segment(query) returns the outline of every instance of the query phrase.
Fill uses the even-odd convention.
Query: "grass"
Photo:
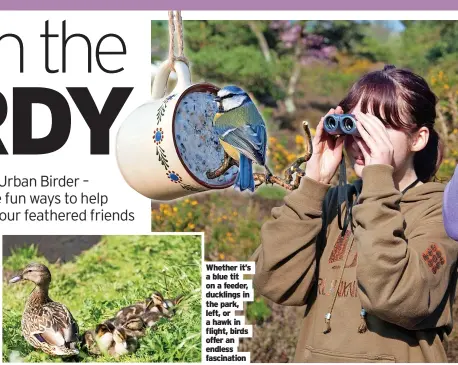
[[[287,191],[283,188],[279,186],[275,185],[274,186],[270,185],[269,186],[263,185],[256,190],[256,194],[260,197],[266,199],[281,200],[287,195]]]
[[[81,352],[81,362],[201,362],[201,236],[104,236],[100,243],[84,252],[73,261],[61,265],[48,263],[45,258],[38,256],[37,249],[33,246],[18,250],[4,260],[4,270],[7,275],[19,271],[29,262],[38,261],[47,264],[53,277],[50,289],[50,297],[68,307],[77,321],[82,333],[114,315],[118,309],[147,297],[155,290],[162,292],[165,297],[174,297],[180,294],[185,294],[185,299],[180,303],[176,315],[169,321],[163,320],[154,331],[148,330],[147,335],[139,340],[140,348],[133,354],[126,355],[116,359],[104,356],[96,357]],[[4,281],[3,286],[3,362],[10,361],[14,358],[24,362],[50,362],[63,361],[58,357],[53,357],[36,350],[27,343],[21,334],[21,319],[25,302],[33,287],[32,283],[24,282],[11,285]]]

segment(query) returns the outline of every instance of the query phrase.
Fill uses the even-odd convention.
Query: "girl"
[[[444,195],[444,205],[443,212],[445,228],[450,237],[458,241],[458,167],[457,167],[451,181],[449,183],[446,188]]]
[[[445,346],[452,327],[452,305],[455,291],[458,244],[446,235],[442,217],[443,184],[430,182],[441,162],[442,150],[438,134],[434,129],[436,98],[423,78],[409,71],[386,66],[383,70],[369,73],[357,82],[335,110],[331,109],[329,113],[353,113],[356,117],[360,138],[350,136],[334,138],[323,130],[322,118],[313,141],[313,155],[306,167],[306,174],[297,190],[288,195],[283,206],[272,210],[273,219],[265,223],[261,231],[262,243],[255,254],[256,268],[254,283],[257,292],[280,304],[306,307],[295,357],[296,362],[447,362]],[[330,189],[329,183],[341,161],[344,146],[360,179],[355,184],[347,186],[346,203],[340,205],[339,188]],[[341,224],[339,209],[350,224]]]

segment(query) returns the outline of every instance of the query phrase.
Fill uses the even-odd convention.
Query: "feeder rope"
[[[181,11],[168,11],[169,22],[169,61],[171,69],[174,70],[174,65],[175,61],[179,61],[183,62],[189,66],[189,62],[184,53],[184,45],[183,26],[181,14]],[[175,31],[177,31],[178,55],[175,55]]]

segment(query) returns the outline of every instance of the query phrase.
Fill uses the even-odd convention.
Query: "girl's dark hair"
[[[396,129],[404,131],[411,135],[423,126],[427,127],[430,133],[428,142],[424,149],[415,153],[414,160],[414,168],[418,178],[423,182],[430,181],[438,170],[443,158],[443,144],[437,132],[434,128],[437,98],[422,77],[406,69],[399,69],[392,65],[386,65],[382,71],[376,71],[366,74],[356,83],[352,87],[348,94],[339,104],[345,112],[351,111],[361,101],[360,108],[363,113],[367,113],[370,109],[384,124]]]

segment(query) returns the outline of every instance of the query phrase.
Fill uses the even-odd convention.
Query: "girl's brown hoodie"
[[[425,183],[409,190],[403,195],[396,189],[393,180],[393,167],[385,165],[372,165],[364,168],[362,190],[353,212],[354,233],[349,230],[342,238],[334,212],[337,210],[333,189],[306,177],[302,180],[300,188],[285,197],[285,205],[272,210],[273,220],[266,222],[262,228],[262,244],[255,253],[256,269],[254,283],[256,291],[279,304],[306,307],[295,355],[295,362],[447,362],[446,351],[447,338],[452,328],[452,308],[457,278],[457,263],[458,244],[447,236],[442,221],[442,198],[444,185],[439,183]]]

